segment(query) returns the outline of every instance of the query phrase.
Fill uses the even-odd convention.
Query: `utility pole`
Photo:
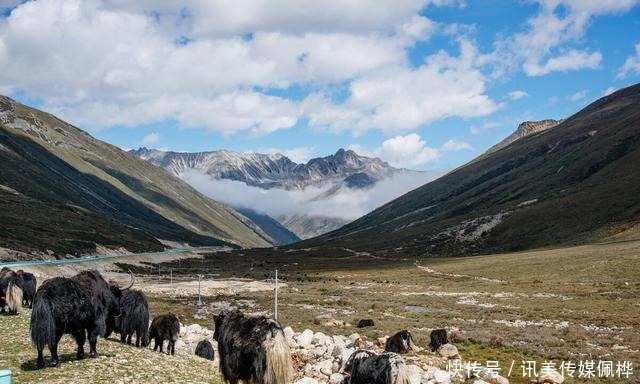
[[[204,275],[199,274],[198,277],[198,306],[202,305],[201,296],[201,280],[203,276]]]

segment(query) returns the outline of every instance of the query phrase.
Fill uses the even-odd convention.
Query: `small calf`
[[[440,346],[448,343],[447,333],[445,329],[436,329],[431,332],[430,337],[430,345],[432,352],[433,352],[437,351]]]
[[[175,355],[175,342],[177,341],[180,331],[180,324],[178,318],[173,314],[163,314],[165,315],[160,315],[154,318],[150,327],[149,334],[149,339],[153,339],[155,343],[154,350],[155,352],[159,346],[160,352],[163,352],[163,346],[164,340],[168,340],[167,354]]]

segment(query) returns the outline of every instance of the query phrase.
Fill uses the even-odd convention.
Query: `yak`
[[[356,327],[359,328],[363,328],[368,327],[375,326],[375,324],[373,320],[371,319],[362,319],[358,321]]]
[[[215,328],[213,337],[218,343],[218,351],[220,362],[220,370],[225,381],[231,384],[236,384],[240,381],[258,384],[280,384],[290,382],[292,375],[292,363],[290,350],[281,327],[277,321],[262,316],[258,317],[245,317],[241,311],[237,310],[232,311],[224,310],[219,315],[214,316]]]
[[[175,355],[175,342],[177,341],[180,331],[180,322],[176,315],[170,313],[168,314],[160,315],[154,318],[151,324],[149,332],[149,338],[154,340],[154,352],[159,348],[160,352],[163,352],[164,339],[168,340],[167,354]]]
[[[358,350],[351,355],[345,364],[342,371],[345,376],[345,384],[409,384],[409,374],[403,358],[398,354],[391,352],[386,352],[379,355],[374,352],[365,350]]]
[[[23,284],[21,276],[8,268],[4,267],[0,272],[0,312],[5,312],[4,306],[8,307],[8,314],[18,314],[22,304],[23,293],[22,286]]]
[[[149,309],[147,299],[143,292],[135,290],[129,290],[123,293],[119,301],[119,314],[115,319],[115,330],[120,333],[120,338],[121,342],[131,345],[132,341],[132,337],[135,332],[136,339],[135,347],[146,347],[149,343]]]
[[[23,293],[22,304],[27,307],[32,308],[33,303],[33,299],[35,295],[37,285],[37,281],[35,276],[31,273],[25,272],[20,270],[16,272],[22,280],[22,285]]]
[[[76,358],[81,360],[84,356],[84,344],[88,336],[91,357],[98,357],[96,346],[98,336],[104,336],[106,329],[106,318],[111,315],[116,316],[118,308],[114,297],[133,286],[133,275],[131,285],[123,290],[116,286],[110,286],[98,271],[84,271],[71,278],[58,277],[46,281],[36,292],[33,302],[30,327],[31,338],[38,351],[38,360],[37,365],[40,369],[46,365],[42,354],[45,345],[49,347],[53,365],[59,367],[60,363],[57,352],[57,346],[63,334],[72,334],[76,340],[78,348]]]
[[[96,346],[97,338],[100,333],[100,329],[96,317],[96,309],[94,305],[91,291],[85,286],[73,279],[62,277],[57,277],[45,281],[35,294],[30,326],[31,339],[37,349],[37,367],[42,369],[45,365],[43,354],[44,346],[48,346],[51,356],[52,365],[60,367],[60,361],[56,350],[62,334],[72,334],[77,344],[77,351],[76,358],[81,360],[84,356],[84,344],[88,334],[91,358],[97,356]]]
[[[215,357],[215,355],[213,347],[210,341],[206,340],[201,340],[197,345],[195,351],[195,355],[196,355],[205,359],[213,361]]]
[[[411,333],[407,330],[403,330],[390,337],[386,340],[385,347],[385,352],[392,352],[400,354],[405,354],[409,352],[409,350],[419,351],[420,348],[414,345]]]
[[[437,330],[433,330],[430,334],[430,345],[432,352],[433,352],[437,351],[440,346],[448,343],[447,333],[445,329],[435,329]]]

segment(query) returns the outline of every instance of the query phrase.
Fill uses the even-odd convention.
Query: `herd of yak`
[[[98,357],[96,347],[98,336],[108,337],[114,332],[120,333],[120,342],[131,344],[135,333],[135,347],[147,347],[151,339],[155,341],[154,349],[163,352],[164,340],[168,340],[167,354],[174,354],[176,342],[180,332],[180,322],[174,314],[166,314],[155,317],[149,327],[149,310],[146,296],[142,292],[131,289],[135,281],[132,274],[130,286],[123,288],[113,282],[107,282],[97,270],[83,271],[72,277],[55,277],[47,280],[36,290],[36,280],[33,274],[3,268],[0,272],[0,311],[4,312],[7,306],[9,314],[17,314],[22,305],[32,308],[30,323],[31,339],[37,350],[37,366],[42,369],[46,365],[42,350],[47,346],[51,356],[51,365],[60,367],[57,346],[63,334],[71,334],[77,342],[77,359],[83,359],[85,340],[89,339],[90,357]],[[213,337],[218,342],[219,368],[225,382],[235,384],[241,382],[259,384],[283,384],[291,382],[293,372],[291,353],[282,328],[277,321],[263,316],[248,317],[238,310],[224,310],[214,318],[215,327]],[[342,369],[346,384],[408,384],[409,380],[404,359],[399,355],[415,349],[410,332],[404,330],[387,339],[384,353],[378,354],[372,351],[358,350],[349,357]],[[214,360],[214,348],[209,340],[201,340],[197,346],[194,354],[210,360]],[[434,351],[441,345],[447,343],[446,330],[434,330],[431,335],[431,347]]]

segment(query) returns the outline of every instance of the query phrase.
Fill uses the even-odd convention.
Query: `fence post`
[[[274,315],[276,321],[278,318],[278,271],[276,268],[275,273],[275,306]]]

